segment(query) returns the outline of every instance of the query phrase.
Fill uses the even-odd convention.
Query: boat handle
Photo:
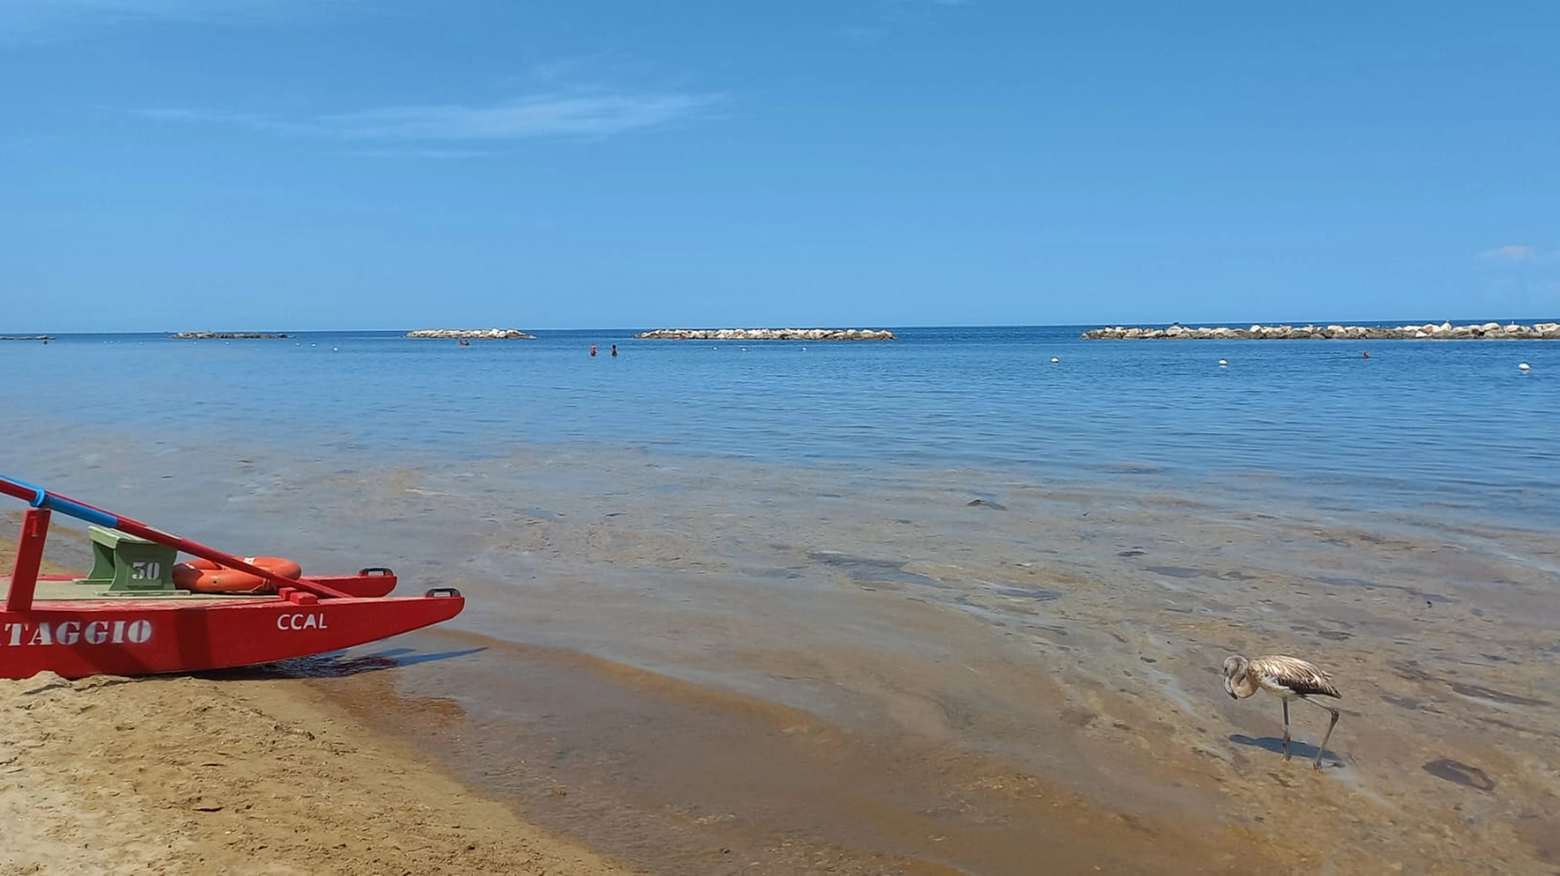
[[[391,569],[384,567],[369,567],[361,569],[358,573],[359,576],[393,576],[394,574]]]
[[[451,587],[440,587],[438,588],[432,588],[426,591],[425,597],[460,597],[461,593],[458,589]]]

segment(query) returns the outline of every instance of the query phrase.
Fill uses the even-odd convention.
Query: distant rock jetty
[[[1107,327],[1084,332],[1080,338],[1117,340],[1138,339],[1337,339],[1354,340],[1427,339],[1560,339],[1560,323],[1551,322],[1528,325],[1494,322],[1453,326],[1449,321],[1438,324],[1416,324],[1393,327],[1373,326],[1314,325],[1296,326],[1286,325],[1264,326],[1257,323],[1248,329],[1221,327],[1187,327],[1176,324],[1163,329],[1147,327]]]
[[[406,333],[405,337],[410,338],[441,339],[472,339],[497,340],[534,339],[532,335],[516,329],[492,328],[494,329],[471,329],[467,330],[441,329],[430,329],[414,330]]]
[[[643,339],[703,340],[754,341],[771,340],[840,341],[864,341],[896,340],[895,333],[886,330],[850,329],[661,329],[635,334],[634,338]]]
[[[0,341],[45,341],[54,340],[54,336],[42,335],[31,335],[29,336],[0,336]]]
[[[248,332],[229,332],[188,331],[172,334],[173,339],[283,339],[293,337],[286,333]]]

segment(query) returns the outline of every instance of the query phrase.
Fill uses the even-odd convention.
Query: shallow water
[[[1119,853],[1110,866],[1171,871],[1161,851],[1213,830],[1247,831],[1279,869],[1315,872],[1551,872],[1559,862],[1552,753],[1560,733],[1558,506],[1551,348],[1532,344],[1374,344],[1370,361],[1345,359],[1353,346],[1303,342],[1085,344],[1054,333],[993,334],[834,348],[748,345],[750,352],[627,344],[619,362],[583,358],[581,337],[515,347],[430,347],[370,337],[344,366],[316,347],[127,344],[151,350],[118,358],[83,340],[7,355],[0,399],[14,413],[0,469],[239,552],[283,552],[321,571],[391,564],[411,589],[455,583],[472,599],[437,650],[488,649],[396,670],[394,691],[414,704],[438,697],[450,707],[422,740],[456,770],[571,830],[663,872],[708,871],[711,844],[754,856],[764,873],[823,871],[808,855],[853,872],[1027,873],[1048,849],[1084,873],[1101,841]],[[1280,759],[1278,702],[1226,698],[1216,668],[1227,653],[1295,653],[1330,668],[1346,696],[1322,775]],[[1296,706],[1296,758],[1310,755],[1327,716]],[[544,774],[576,804],[534,799],[537,757],[569,748]],[[827,754],[761,741],[804,719]],[[184,375],[211,407],[209,421],[169,406]],[[45,398],[15,364],[47,362],[56,392]],[[1189,865],[1244,872],[1214,841]],[[326,681],[372,705],[384,681]],[[1066,805],[1032,809],[1020,785]],[[1517,354],[1535,366],[1525,378],[1500,366]],[[138,388],[115,403],[104,395],[124,381]],[[1062,830],[1078,817],[1101,819],[1094,830]],[[112,361],[127,374],[88,379]],[[1323,849],[1293,838],[1329,834]]]

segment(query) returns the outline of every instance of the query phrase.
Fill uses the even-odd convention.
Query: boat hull
[[[333,651],[382,639],[448,620],[464,609],[464,598],[451,589],[416,597],[358,597],[319,600],[309,593],[287,592],[278,597],[205,600],[119,598],[39,601],[26,611],[0,610],[0,678],[27,678],[47,670],[68,678],[104,674],[131,676],[198,671],[252,665]]]

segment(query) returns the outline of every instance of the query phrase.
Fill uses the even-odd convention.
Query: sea
[[[1276,759],[1275,704],[1231,704],[1212,673],[1231,648],[1327,654],[1344,667],[1393,666],[1350,681],[1371,691],[1329,744],[1337,785],[1363,808],[1449,825],[1469,866],[1519,873],[1558,852],[1524,814],[1545,811],[1555,779],[1530,763],[1560,731],[1554,631],[1560,624],[1560,343],[1540,341],[1083,341],[1084,326],[896,328],[897,340],[872,342],[640,341],[631,330],[536,331],[534,340],[410,340],[398,332],[305,332],[270,340],[176,340],[165,334],[84,334],[0,345],[0,471],[235,553],[288,555],[323,573],[389,564],[401,574],[401,592],[460,586],[469,608],[440,634],[341,657],[339,667],[395,666],[321,680],[387,732],[412,732],[453,771],[544,821],[656,872],[1030,873],[1038,835],[1062,849],[1070,834],[1029,830],[990,776],[1005,769],[1148,823],[1203,806],[1231,824],[1286,804],[1261,778]],[[1365,816],[1340,836],[1333,872],[1401,859],[1413,845]],[[732,741],[741,726],[827,726],[850,761]],[[1499,830],[1534,837],[1522,857],[1490,858]],[[1174,750],[1124,740],[1150,719]],[[1199,769],[1225,789],[1215,804],[1185,774]],[[1441,806],[1452,793],[1483,805],[1476,820]],[[1502,790],[1495,799],[1468,775],[1485,775]],[[875,802],[839,803],[876,787]]]
[[[60,430],[121,435],[171,446],[255,443],[352,467],[366,458],[381,462],[489,457],[508,448],[596,444],[680,457],[714,457],[784,465],[839,463],[868,468],[964,466],[1082,481],[1121,470],[1152,471],[1190,484],[1212,476],[1258,471],[1288,482],[1288,488],[1366,505],[1456,499],[1475,512],[1557,518],[1553,491],[1560,481],[1559,345],[1535,341],[1158,341],[1085,341],[1079,326],[1001,328],[900,328],[895,342],[722,342],[634,340],[630,331],[541,331],[535,340],[473,343],[407,339],[394,332],[311,332],[269,341],[177,341],[164,334],[61,335],[47,346],[27,342],[0,344],[0,404],[11,413],[6,443],[14,462],[33,462],[32,452],[60,446]]]

